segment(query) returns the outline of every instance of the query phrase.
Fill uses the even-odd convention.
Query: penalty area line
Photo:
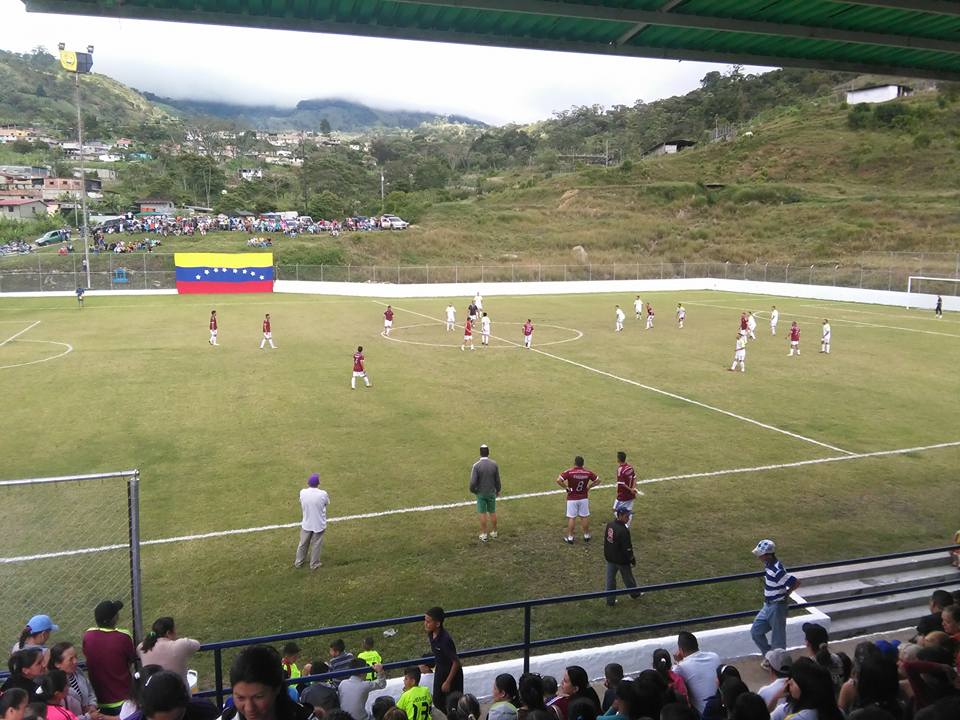
[[[851,451],[822,442],[733,412],[665,390],[638,382],[597,368],[533,347],[529,349],[542,355],[621,382],[683,402],[726,415],[735,419],[809,443],[848,455],[856,455]],[[416,315],[442,323],[443,321],[428,315],[396,306],[397,310]],[[494,335],[490,336],[519,348],[521,344]],[[372,301],[377,304],[387,305],[378,301]]]
[[[895,456],[960,446],[960,440],[929,445],[846,455],[784,463],[664,476],[638,480],[638,485],[702,478],[757,473],[821,464]],[[170,544],[296,528],[300,526],[301,522],[292,522],[164,538],[142,541],[140,546],[149,546]],[[475,500],[402,508],[329,518],[328,523],[350,522],[399,515],[471,507],[475,506]],[[46,559],[67,557],[126,549],[125,543],[22,556],[0,558],[0,565]],[[497,501],[504,502],[563,494],[565,490],[559,488],[549,490],[502,496]],[[616,489],[616,484],[601,484],[596,489]]]
[[[34,322],[30,325],[24,329],[16,333],[0,343],[0,347],[1,347],[27,332],[42,322],[38,320]]]

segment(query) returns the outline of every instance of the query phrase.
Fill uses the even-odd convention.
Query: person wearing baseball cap
[[[316,570],[322,565],[320,558],[324,535],[327,523],[327,508],[330,502],[328,492],[319,488],[320,477],[318,473],[313,473],[308,479],[306,488],[301,489],[299,496],[302,510],[302,519],[299,542],[296,553],[294,567],[298,568],[302,567],[306,559],[308,547],[310,556],[310,570]]]
[[[773,648],[786,649],[786,621],[788,606],[788,596],[800,585],[800,581],[794,575],[789,575],[783,565],[776,557],[776,545],[772,539],[762,539],[751,552],[764,566],[764,602],[751,627],[751,637],[764,656]],[[767,640],[767,633],[771,633],[771,639]]]
[[[783,689],[786,684],[789,674],[789,670],[793,661],[791,655],[784,649],[775,648],[766,653],[760,667],[770,673],[771,682],[757,690],[757,694],[763,699],[770,711],[776,705],[783,695]]]
[[[59,630],[59,626],[53,623],[49,615],[41,614],[32,616],[21,632],[19,639],[12,648],[11,653],[21,650],[28,647],[38,647],[46,653],[47,648],[46,645],[52,632]]]
[[[606,562],[606,591],[616,590],[616,580],[618,572],[622,578],[626,588],[636,588],[637,584],[631,568],[636,564],[630,532],[628,524],[633,513],[626,503],[616,505],[615,512],[615,519],[607,523],[604,532],[604,555]],[[618,598],[614,596],[606,596],[606,602],[609,607],[614,607]],[[633,599],[640,599],[644,593],[641,592],[629,593]]]
[[[87,671],[96,696],[99,709],[102,715],[117,716],[125,700],[129,699],[132,682],[132,670],[139,661],[130,631],[117,627],[120,610],[125,606],[121,600],[104,600],[94,608],[96,626],[87,630],[83,635],[82,648],[87,664]]]

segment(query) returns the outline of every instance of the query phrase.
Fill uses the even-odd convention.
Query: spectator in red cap
[[[105,715],[115,716],[119,714],[123,701],[129,698],[132,681],[131,668],[137,663],[137,655],[131,634],[126,630],[117,627],[119,612],[124,606],[121,600],[107,600],[98,604],[94,611],[96,626],[86,631],[83,636],[82,645],[83,654],[87,661],[87,667],[98,701],[100,712]]]

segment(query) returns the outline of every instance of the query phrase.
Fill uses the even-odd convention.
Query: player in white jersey
[[[748,330],[748,337],[751,339],[756,340],[757,338],[755,334],[757,323],[756,318],[753,312],[751,311],[748,316],[747,320]]]
[[[728,370],[731,371],[735,371],[739,363],[741,373],[745,371],[745,362],[747,338],[739,333],[738,332],[736,338],[735,354],[733,364]]]
[[[616,305],[615,318],[615,332],[622,332],[624,324],[625,316],[624,312],[619,305]]]
[[[483,300],[482,296],[478,290],[474,298],[474,303],[478,310],[481,314],[483,310]]]
[[[454,305],[452,303],[447,306],[445,311],[446,323],[446,329],[448,332],[455,330],[456,317],[456,313]]]
[[[633,304],[634,305],[635,315],[636,319],[640,319],[643,313],[644,306],[642,300],[638,294]]]
[[[482,313],[481,326],[481,331],[482,347],[486,347],[489,345],[489,341],[491,328],[491,321],[486,312]]]
[[[676,316],[677,315],[678,328],[681,329],[684,327],[685,315],[685,309],[682,303],[678,303]]]
[[[774,305],[771,312],[770,321],[771,334],[775,336],[776,334],[777,325],[779,320],[779,312]]]
[[[830,354],[831,332],[831,328],[828,319],[824,319],[822,326],[821,353]]]

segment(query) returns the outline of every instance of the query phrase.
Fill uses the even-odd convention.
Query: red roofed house
[[[16,220],[27,220],[32,219],[36,216],[45,216],[47,212],[45,204],[41,201],[32,199],[22,199],[0,198],[0,221],[7,219]]]

